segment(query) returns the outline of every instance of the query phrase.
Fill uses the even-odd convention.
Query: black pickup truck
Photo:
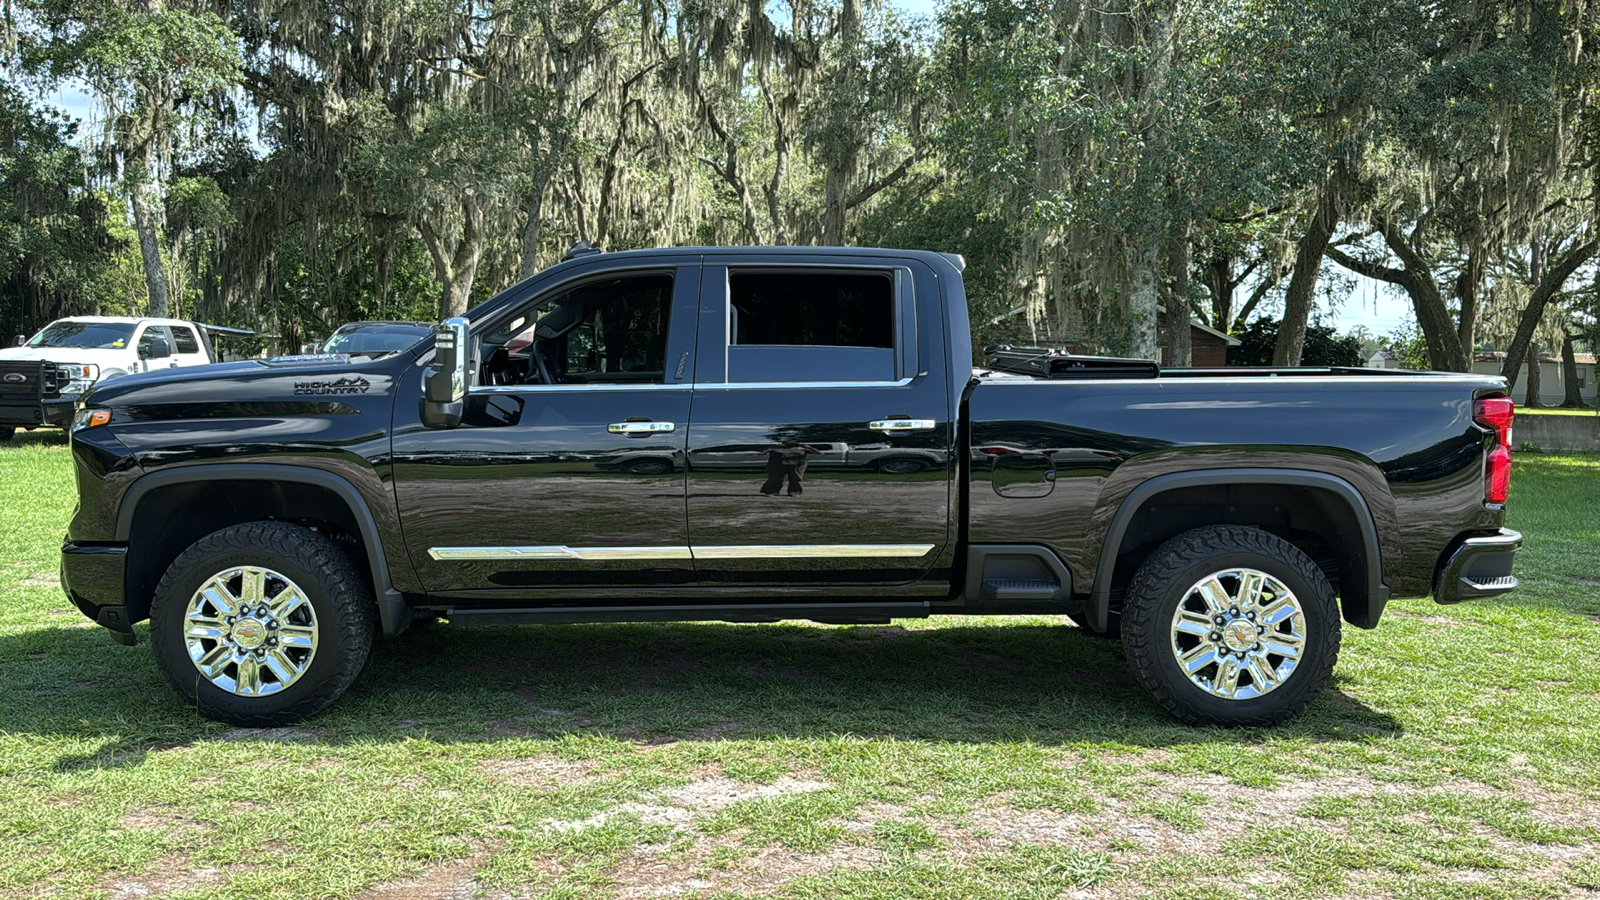
[[[465,624],[684,621],[872,623],[934,615],[1066,614],[1093,633],[1122,639],[1132,670],[1161,705],[1189,724],[1272,724],[1300,712],[1327,682],[1339,649],[1341,622],[1374,628],[1392,595],[1451,602],[1509,592],[1520,535],[1502,528],[1514,414],[1501,378],[1372,370],[1158,370],[1152,363],[1008,354],[1004,370],[973,368],[960,258],[932,252],[827,248],[697,248],[575,254],[383,358],[289,357],[129,376],[95,388],[78,412],[71,437],[80,501],[63,546],[62,581],[73,604],[127,645],[147,617],[157,663],[174,689],[210,718],[255,726],[296,721],[328,705],[357,678],[375,632],[395,636],[423,617]]]

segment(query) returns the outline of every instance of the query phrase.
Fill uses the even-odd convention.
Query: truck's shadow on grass
[[[1331,686],[1300,719],[1275,729],[1193,729],[1182,726],[1159,709],[1133,680],[1118,645],[1061,625],[1015,624],[908,630],[897,626],[841,628],[697,625],[591,625],[487,629],[440,625],[379,644],[356,686],[330,709],[299,727],[256,732],[211,723],[180,703],[156,671],[147,646],[119,648],[95,628],[50,628],[0,638],[0,730],[86,744],[85,751],[58,758],[56,769],[138,766],[149,752],[201,741],[266,739],[331,746],[422,738],[448,743],[585,736],[647,744],[700,740],[811,739],[838,736],[966,743],[1021,742],[1149,747],[1201,742],[1251,744],[1273,736],[1345,741],[1400,733],[1399,723]]]

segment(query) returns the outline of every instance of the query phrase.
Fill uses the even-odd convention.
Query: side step
[[[992,579],[983,581],[980,595],[981,601],[998,603],[1011,602],[1055,602],[1064,599],[1060,585],[1053,580],[1037,579]]]
[[[557,607],[523,608],[453,608],[443,614],[454,624],[480,626],[507,626],[535,624],[620,623],[713,621],[736,623],[769,623],[787,620],[808,620],[826,624],[887,624],[892,618],[927,618],[931,608],[927,601],[861,603],[754,604]]]

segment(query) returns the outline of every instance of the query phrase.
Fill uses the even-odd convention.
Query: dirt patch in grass
[[[668,853],[664,847],[645,847],[635,851],[611,875],[619,900],[729,892],[740,894],[766,894],[797,876],[817,876],[841,869],[868,867],[883,862],[885,854],[873,848],[854,846],[837,847],[821,853],[802,853],[774,846],[745,856],[734,841],[722,840],[698,844],[688,853]],[[731,850],[742,855],[722,858],[722,853]]]
[[[687,829],[703,816],[743,801],[816,791],[831,787],[829,783],[784,777],[766,784],[749,784],[714,775],[662,793],[654,803],[626,803],[586,819],[574,821],[549,821],[548,826],[559,831],[577,831],[601,825],[618,815],[634,815],[646,824],[671,826],[680,829]]]
[[[58,574],[54,573],[40,573],[24,578],[19,582],[21,586],[28,587],[52,587],[59,586],[60,582],[60,578]]]
[[[1425,624],[1434,625],[1451,628],[1468,626],[1470,623],[1452,617],[1396,610],[1387,613],[1391,616],[1416,620]]]
[[[485,761],[478,766],[479,770],[506,783],[524,786],[547,787],[564,784],[593,782],[599,779],[590,763],[542,757],[530,757],[517,759]]]
[[[165,829],[176,835],[183,835],[213,831],[214,827],[206,823],[198,822],[183,813],[169,809],[153,808],[138,808],[123,816],[119,821],[121,828],[128,830],[146,830]]]
[[[217,735],[215,739],[221,741],[263,741],[276,742],[317,740],[321,733],[311,729],[292,727],[279,727],[277,728],[235,728]]]
[[[494,900],[508,900],[513,896],[503,891],[486,889],[476,877],[477,870],[492,856],[492,851],[484,850],[467,858],[433,867],[412,878],[379,884],[356,895],[356,900],[474,900],[479,897]]]
[[[136,898],[156,897],[220,885],[226,878],[220,869],[193,866],[187,857],[175,854],[156,859],[148,871],[134,875],[109,874],[98,887],[109,892],[109,900],[132,900]]]

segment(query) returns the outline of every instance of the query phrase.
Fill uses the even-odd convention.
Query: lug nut
[[[1253,611],[1249,611],[1246,615],[1250,620],[1254,620],[1256,617],[1256,613]]]
[[[1209,637],[1210,641],[1214,643],[1220,642],[1222,638],[1220,633],[1212,633]]]
[[[1216,624],[1219,626],[1226,624],[1226,617],[1219,615],[1214,618],[1215,625]]]
[[[1239,609],[1236,605],[1235,607],[1230,608],[1229,613],[1232,616],[1239,616]]]

